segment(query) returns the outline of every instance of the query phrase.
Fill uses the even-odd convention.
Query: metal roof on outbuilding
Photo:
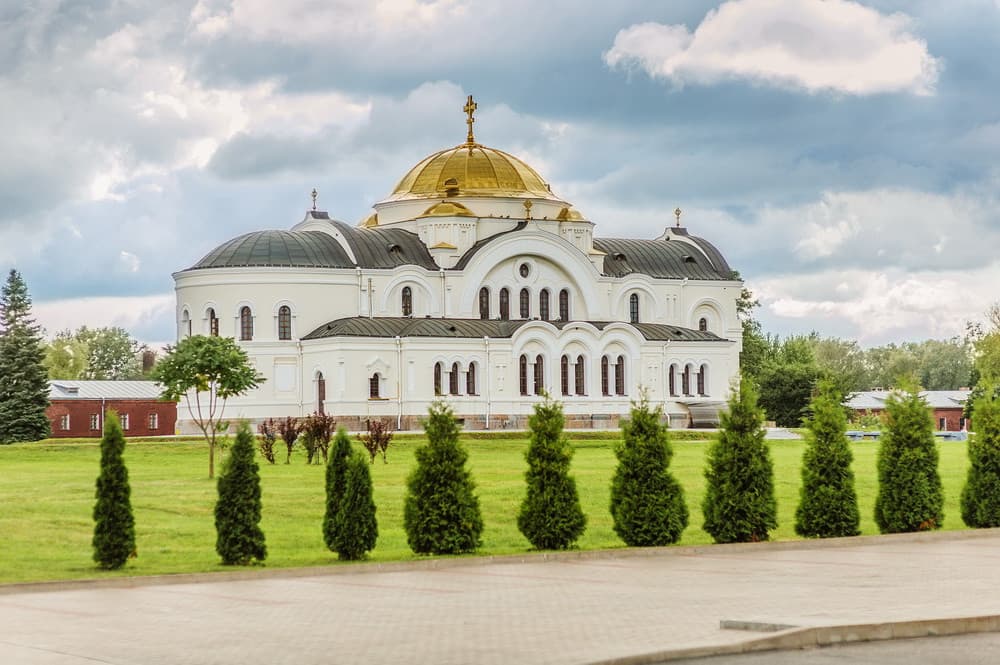
[[[161,394],[161,387],[153,381],[122,381],[100,380],[59,380],[49,381],[49,400],[157,400]]]
[[[939,409],[962,408],[969,396],[970,390],[959,390],[921,391],[920,395],[929,407]],[[896,391],[892,390],[876,390],[872,391],[861,391],[853,394],[843,404],[849,408],[856,411],[871,410],[880,410],[886,408],[886,400]]]

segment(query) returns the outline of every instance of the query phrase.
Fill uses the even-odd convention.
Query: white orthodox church
[[[235,336],[266,381],[250,393],[230,400],[226,416],[253,420],[326,412],[350,429],[373,417],[390,419],[396,429],[416,429],[433,399],[444,398],[469,429],[523,427],[543,391],[563,402],[568,427],[614,427],[643,389],[653,405],[661,405],[673,428],[713,422],[737,372],[742,330],[735,307],[742,285],[715,246],[680,227],[680,217],[653,239],[595,238],[593,222],[556,194],[537,172],[513,155],[477,143],[472,133],[475,105],[469,96],[467,141],[424,158],[405,174],[388,197],[374,205],[374,212],[355,227],[314,208],[290,230],[253,231],[220,245],[191,267],[175,273],[178,333]],[[180,409],[180,426],[189,414]]]

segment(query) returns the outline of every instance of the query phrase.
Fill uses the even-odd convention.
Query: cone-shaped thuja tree
[[[352,452],[351,444],[347,434],[343,428],[339,428],[333,442],[326,469],[326,508],[323,523],[323,530],[324,542],[331,551],[338,551],[336,546],[338,529],[337,515],[342,506],[347,474],[348,460]]]
[[[404,526],[411,549],[417,554],[455,554],[475,551],[480,545],[483,525],[478,498],[474,492],[475,487],[471,474],[465,467],[468,455],[459,442],[459,426],[450,408],[442,402],[434,402],[429,409],[429,418],[424,422],[428,443],[415,451],[417,466],[407,480],[407,494],[404,506]]]
[[[218,498],[215,508],[215,520],[217,535],[216,549],[224,565],[247,565],[253,562],[263,562],[266,557],[265,537],[259,525],[261,517],[261,491],[258,465],[254,459],[254,437],[247,423],[242,421],[237,431],[236,438],[218,480]]]
[[[575,481],[568,473],[573,451],[563,432],[564,420],[562,405],[546,397],[544,401],[535,405],[533,414],[529,419],[529,446],[525,456],[528,464],[526,475],[527,493],[517,518],[518,529],[536,549],[565,549],[571,547],[585,530],[586,521],[580,503]]]
[[[705,521],[704,529],[718,543],[767,541],[771,530],[777,528],[777,509],[774,488],[774,473],[769,451],[764,439],[763,414],[757,403],[757,394],[750,382],[744,378],[733,391],[728,403],[728,411],[721,414],[721,426],[718,440],[709,448],[705,473],[707,484],[702,507]]]
[[[975,431],[971,436],[968,449],[970,464],[966,482],[961,495],[961,514],[966,525],[975,528],[1000,527],[1000,397],[997,390],[988,386],[982,392],[982,396],[974,403],[975,423]]]
[[[933,434],[933,423],[929,408],[916,387],[911,387],[903,392],[891,394],[886,401],[886,426],[881,437],[877,463],[879,484],[875,507],[875,521],[882,533],[912,532],[940,528],[943,518],[943,492],[938,470],[938,453]]]
[[[802,536],[826,538],[858,535],[860,518],[851,467],[852,453],[845,435],[847,422],[846,414],[841,403],[842,396],[831,381],[824,380],[819,383],[811,404],[811,416],[806,423],[809,433],[802,466],[802,485],[799,504],[796,511],[795,532]]]
[[[676,543],[688,523],[688,512],[681,487],[668,470],[672,452],[666,428],[661,423],[662,413],[660,409],[651,410],[644,394],[638,403],[632,405],[630,416],[622,425],[622,441],[615,450],[619,463],[612,481],[610,506],[614,530],[628,546],[660,546]]]
[[[350,454],[346,461],[345,476],[342,499],[335,517],[337,524],[335,538],[332,549],[336,550],[341,560],[362,560],[375,546],[378,535],[378,531],[369,462],[362,453],[356,451]]]
[[[105,414],[104,431],[101,443],[101,469],[96,485],[96,502],[93,513],[95,525],[93,538],[94,560],[101,568],[113,570],[123,567],[129,557],[135,555],[136,549],[134,519],[131,507],[128,473],[123,457],[125,440],[117,415],[111,410]]]
[[[0,292],[0,445],[20,441],[36,441],[50,436],[50,426],[46,411],[49,404],[49,388],[47,372],[43,364],[44,354],[41,329],[31,316],[31,300],[21,274],[12,269]]]

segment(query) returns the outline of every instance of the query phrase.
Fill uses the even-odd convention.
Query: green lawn
[[[92,511],[100,448],[96,442],[46,443],[0,446],[0,583],[75,578],[223,570],[214,551],[213,505],[216,485],[207,479],[207,448],[195,442],[128,442],[125,455],[129,467],[139,555],[120,572],[98,572],[91,559]],[[336,564],[335,555],[326,550],[321,535],[324,494],[324,469],[322,465],[306,466],[301,452],[294,454],[292,464],[261,465],[263,492],[263,523],[269,554],[268,567]],[[501,439],[470,437],[465,440],[484,515],[483,554],[527,552],[529,545],[516,528],[515,517],[523,492],[525,438],[512,438],[510,434]],[[614,433],[575,438],[573,468],[589,525],[578,545],[583,549],[624,547],[612,530],[608,508],[610,479],[614,469]],[[373,468],[380,537],[371,559],[382,561],[415,558],[408,549],[401,521],[405,479],[414,462],[413,451],[423,441],[417,437],[399,437],[390,448],[388,465],[377,460]],[[685,488],[691,519],[680,544],[704,544],[712,541],[701,529],[700,503],[704,490],[704,441],[674,441],[673,471]],[[773,441],[770,445],[776,470],[779,523],[774,540],[795,539],[793,523],[800,482],[801,441]],[[967,468],[965,443],[940,443],[941,471],[945,492],[945,529],[963,529],[957,501]],[[863,534],[877,534],[872,515],[876,487],[875,476],[876,441],[853,442]]]

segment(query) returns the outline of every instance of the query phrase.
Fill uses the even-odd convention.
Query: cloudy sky
[[[422,156],[464,140],[463,98],[473,93],[479,104],[476,139],[524,158],[597,225],[598,236],[656,237],[679,205],[690,232],[715,242],[761,298],[764,329],[781,334],[808,332],[858,339],[864,345],[960,334],[1000,293],[1000,0],[731,0],[727,2],[640,0],[282,0],[1,0],[0,19],[0,270],[21,269],[33,296],[37,318],[51,332],[81,325],[122,325],[143,341],[160,342],[174,338],[172,272],[185,268],[230,236],[264,228],[287,229],[301,219],[316,186],[322,207],[341,220],[359,221]]]

